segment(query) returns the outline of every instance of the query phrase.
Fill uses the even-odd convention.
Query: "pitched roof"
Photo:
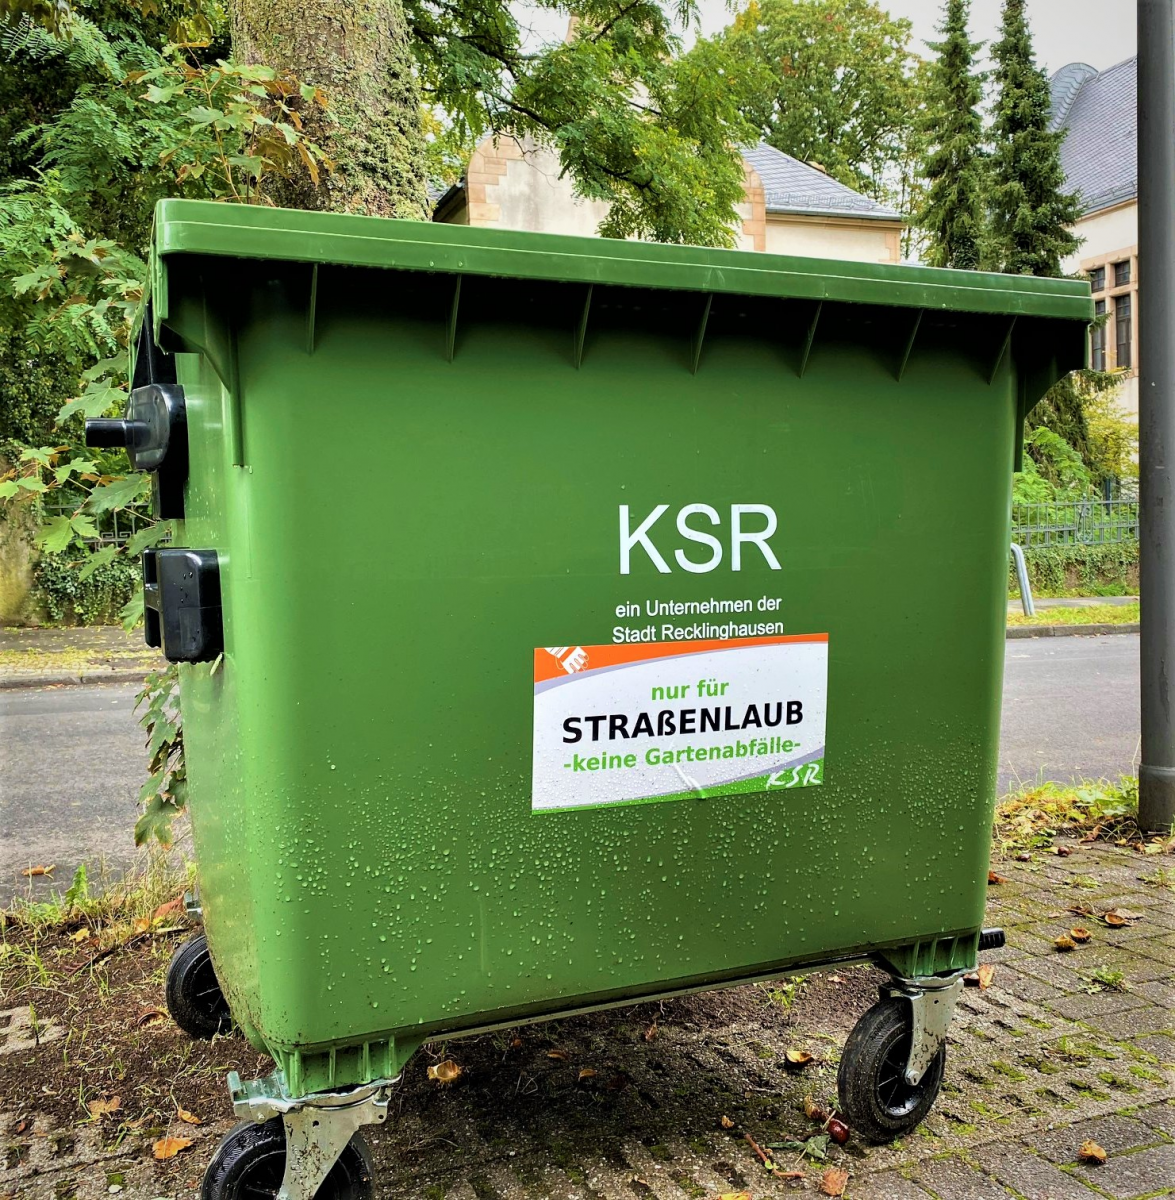
[[[756,146],[743,149],[742,157],[756,170],[763,182],[767,212],[801,215],[831,215],[901,222],[901,215],[832,178],[823,172],[761,141]]]
[[[1137,197],[1137,56],[1099,72],[1084,63],[1072,63],[1060,69],[1052,78],[1052,127],[1068,131],[1060,151],[1068,189],[1079,193],[1084,214],[1091,214]]]

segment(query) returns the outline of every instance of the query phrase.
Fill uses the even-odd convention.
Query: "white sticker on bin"
[[[759,638],[622,645],[548,647],[535,649],[532,808],[544,811],[785,790],[823,782],[828,662],[827,633]]]

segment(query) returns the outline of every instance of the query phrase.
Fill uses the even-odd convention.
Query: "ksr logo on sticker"
[[[546,651],[555,658],[566,673],[571,674],[587,669],[589,657],[584,647],[546,647]]]

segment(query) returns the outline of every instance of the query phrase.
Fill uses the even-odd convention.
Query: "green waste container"
[[[158,208],[128,419],[95,424],[91,436],[156,473],[158,511],[180,520],[171,544],[144,558],[148,635],[179,667],[203,936],[179,952],[168,981],[173,1012],[196,1033],[234,1022],[279,1065],[267,1080],[229,1080],[235,1111],[253,1121],[223,1143],[205,1177],[205,1200],[235,1196],[285,1152],[285,1197],[368,1195],[371,1171],[355,1130],[386,1115],[389,1087],[422,1041],[854,961],[876,962],[894,981],[849,1037],[840,1068],[841,1107],[861,1135],[884,1140],[906,1132],[928,1112],[942,1079],[947,1022],[978,950],[1003,938],[982,928],[997,758],[1010,530],[1010,486],[1025,414],[1056,379],[1084,362],[1092,303],[1085,283],[509,232],[171,200]]]

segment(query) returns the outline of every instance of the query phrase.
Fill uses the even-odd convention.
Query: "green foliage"
[[[1028,547],[1023,551],[1034,596],[1054,596],[1071,594],[1090,595],[1117,595],[1132,594],[1137,587],[1137,575],[1139,564],[1139,543],[1133,539],[1115,543],[1052,545]],[[1009,594],[1018,596],[1018,586],[1014,571],[1010,565],[1008,582]]]
[[[1087,370],[1073,372],[1054,385],[1026,419],[1026,446],[1032,462],[1025,460],[1026,470],[1031,470],[1055,490],[1072,492],[1100,488],[1104,481],[1137,477],[1137,425],[1118,408],[1115,399],[1120,380],[1115,374]],[[1034,499],[1051,499],[1050,495],[1035,495]]]
[[[54,436],[54,421],[62,405],[75,389],[78,379],[76,367],[68,357],[46,352],[30,339],[23,327],[0,329],[0,458],[10,456],[3,448],[9,442],[42,444]]]
[[[134,832],[136,846],[154,840],[165,846],[171,846],[173,823],[187,805],[187,781],[179,707],[178,672],[174,663],[163,671],[150,674],[136,700],[136,711],[141,708],[140,724],[148,735],[149,777],[140,790],[139,798],[142,811]]]
[[[974,70],[974,57],[981,44],[971,42],[968,33],[969,0],[947,0],[944,21],[939,29],[944,41],[931,46],[938,54],[928,70],[926,105],[920,129],[926,146],[921,170],[928,183],[918,222],[926,232],[925,261],[931,266],[976,269],[980,266],[983,237],[985,188],[982,121],[979,111],[982,95],[983,76]]]
[[[721,46],[703,41],[682,58],[659,57],[662,49],[675,47],[655,5],[645,5],[648,28],[633,25],[624,33],[632,17],[620,18],[607,37],[585,25],[570,41],[544,54],[510,95],[509,122],[515,131],[553,144],[581,196],[610,201],[611,208],[599,231],[605,236],[710,245],[733,245],[734,209],[743,196],[743,167],[732,146],[752,140],[755,132],[739,113],[739,86],[729,70],[729,56]]]
[[[1105,780],[1097,782],[1090,781],[1065,785],[1050,782],[1020,789],[1001,800],[996,809],[994,848],[1001,853],[1025,852],[1050,846],[1058,835],[1081,836],[1086,840],[1116,841],[1120,838],[1140,844],[1143,839],[1137,825],[1138,801],[1138,780],[1131,776],[1122,776],[1116,784]]]
[[[42,607],[50,621],[56,624],[104,624],[116,622],[120,612],[137,589],[141,581],[138,563],[124,556],[109,559],[82,578],[85,560],[63,552],[47,552],[42,555],[35,568],[33,600]]]
[[[1076,250],[1081,242],[1070,230],[1082,213],[1076,196],[1063,191],[1065,180],[1059,154],[1064,134],[1050,131],[1051,96],[1047,76],[1035,63],[1031,37],[1025,14],[1025,0],[1005,0],[1000,38],[993,48],[998,92],[994,107],[991,194],[991,259],[997,268],[1011,273],[1059,277],[1062,260]]]
[[[916,57],[910,48],[911,26],[909,20],[893,18],[872,0],[752,0],[718,41],[740,64],[748,116],[769,144],[803,161],[818,163],[834,178],[877,199],[894,201],[902,161],[912,134],[920,99],[915,80]]]

